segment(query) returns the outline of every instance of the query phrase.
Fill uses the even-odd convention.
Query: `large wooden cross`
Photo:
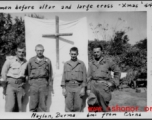
[[[43,35],[41,36],[44,37],[55,38],[56,40],[56,61],[57,67],[56,65],[57,69],[59,69],[59,40],[61,40],[70,44],[74,44],[74,42],[63,38],[59,36],[70,36],[74,34],[72,33],[59,33],[59,18],[57,15],[55,20],[56,24],[56,33],[55,34],[51,34]]]

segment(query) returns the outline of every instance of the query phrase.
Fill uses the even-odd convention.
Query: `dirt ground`
[[[138,105],[138,111],[144,111],[144,107],[147,106],[147,92],[139,93],[136,92],[135,89],[128,88],[124,88],[122,91],[118,90],[114,91],[112,94],[112,99],[110,103],[110,106],[116,106],[116,105],[125,107],[126,106],[137,107]]]

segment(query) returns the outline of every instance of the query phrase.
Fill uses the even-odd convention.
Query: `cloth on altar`
[[[56,26],[55,19],[51,20],[31,18],[30,17],[26,17],[24,18],[25,22],[25,29],[26,49],[26,55],[27,60],[36,55],[35,51],[35,47],[37,44],[41,44],[43,45],[45,49],[44,54],[46,57],[50,58],[51,62],[52,62],[53,70],[56,70],[56,39],[51,37],[51,38],[46,37],[42,37],[42,35],[51,34],[55,34],[55,30]],[[70,59],[69,51],[71,47],[76,46],[74,47],[78,47],[79,51],[78,59],[79,59],[85,62],[86,68],[88,68],[88,34],[87,21],[86,17],[80,19],[72,21],[65,21],[59,20],[59,33],[73,33],[73,35],[71,36],[59,36],[67,40],[75,42],[72,44],[66,42],[59,39],[59,60],[60,70],[63,70],[63,66],[66,61]]]

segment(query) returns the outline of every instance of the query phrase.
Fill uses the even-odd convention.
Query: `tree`
[[[147,70],[147,39],[143,39],[145,40],[141,40],[134,45],[129,48],[131,49],[127,49],[129,50],[124,54],[123,60],[122,58],[122,62],[121,64],[123,63],[124,64],[135,70],[136,68],[136,70],[146,72]]]
[[[14,22],[11,21],[13,21],[11,15],[9,14],[4,13],[0,13],[0,27],[1,25],[0,30],[0,61],[1,59],[0,69],[1,71],[1,68],[5,60],[6,55],[15,55],[15,50],[18,44],[25,44],[25,29],[24,20],[20,17],[21,18],[17,17],[14,20]],[[29,14],[31,15],[27,15],[30,17],[42,19],[45,17],[41,16],[40,16],[36,14]]]
[[[134,45],[134,47],[135,47],[141,50],[146,50],[147,52],[147,39],[146,38],[142,40],[141,40]]]
[[[8,14],[0,13],[0,27],[1,25],[0,32],[0,55],[14,55],[15,53],[16,46],[21,43],[24,44],[25,44],[25,28],[24,21],[21,17],[17,17],[14,19],[14,23],[12,22],[12,18],[10,14]],[[42,19],[45,17],[41,16],[40,16],[36,14],[29,14],[31,15],[27,15],[30,17]]]
[[[135,62],[138,62],[140,71],[145,72],[147,71],[147,39],[146,38],[142,40],[141,40],[134,45],[135,46],[132,46],[136,48],[138,52],[138,56],[139,56],[137,61]]]
[[[4,54],[8,53],[11,48],[11,43],[9,43],[10,39],[10,31],[12,27],[12,22],[10,14],[8,14],[0,13],[0,27],[1,25],[0,30],[0,55],[4,55]]]
[[[118,31],[115,33],[115,37],[111,40],[111,45],[110,54],[116,56],[116,55],[120,55],[124,53],[125,51],[126,53],[126,48],[128,45],[129,38],[128,37],[125,33],[124,31]]]

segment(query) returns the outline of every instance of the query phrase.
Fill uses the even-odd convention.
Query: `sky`
[[[130,30],[125,33],[128,35],[129,41],[130,44],[134,44],[140,40],[147,38],[147,13],[144,11],[138,11],[134,12],[51,12],[41,13],[43,12],[33,13],[44,17],[44,19],[55,19],[55,16],[59,16],[59,19],[63,21],[71,21],[85,17],[87,18],[88,30],[88,34],[89,40],[93,40],[96,38],[100,40],[110,40],[113,34],[113,29],[111,28],[116,28],[116,30],[119,30],[123,29],[123,31],[127,27],[131,28]],[[91,28],[90,24],[92,24],[92,28],[94,28],[99,24],[100,24],[105,28],[108,30],[105,33],[104,31],[100,29],[96,29],[96,31],[99,31],[98,34],[94,34],[92,29]],[[16,16],[25,18],[23,17],[26,15],[33,14],[31,13],[11,13],[11,15],[14,19]]]

